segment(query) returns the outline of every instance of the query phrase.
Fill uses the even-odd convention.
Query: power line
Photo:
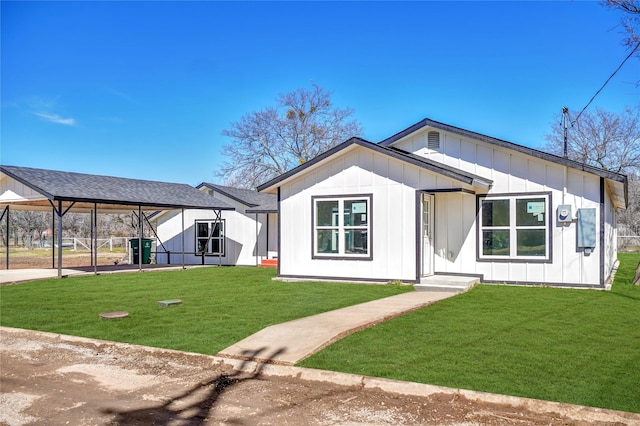
[[[579,118],[596,97],[621,68],[626,62],[636,51],[640,46],[640,41],[636,45],[628,55],[611,75],[589,101],[586,106],[585,106],[571,123],[572,127],[575,122],[576,123]]]

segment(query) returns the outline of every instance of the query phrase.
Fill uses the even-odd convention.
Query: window
[[[208,221],[197,220],[195,224],[196,230],[196,252],[199,254],[203,253],[208,254],[225,256],[225,251],[224,236],[225,220],[215,221],[208,220]]]
[[[550,259],[549,193],[512,196],[479,197],[479,259],[495,260],[504,259],[520,259],[530,261],[546,261]]]
[[[313,197],[313,257],[319,257],[362,258],[371,259],[370,243],[371,239],[370,225],[371,221],[371,194],[362,196],[336,197]]]

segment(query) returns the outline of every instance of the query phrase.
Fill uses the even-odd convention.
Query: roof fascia
[[[442,123],[429,119],[424,119],[419,122],[396,134],[378,143],[386,147],[391,145],[397,141],[427,126],[485,142],[491,144],[555,163],[602,177],[620,182],[626,181],[626,175],[605,170],[538,150],[520,145],[510,142]]]
[[[56,196],[51,200],[55,201],[70,202],[113,205],[128,206],[136,206],[163,209],[179,209],[184,208],[184,209],[207,210],[235,210],[234,206],[209,206],[178,204],[155,203],[145,202],[138,202],[126,200],[112,200],[88,198],[68,197],[60,197]]]
[[[489,189],[493,182],[490,180],[433,162],[426,159],[420,159],[404,151],[398,149],[385,147],[359,138],[352,138],[339,145],[338,145],[315,158],[268,182],[258,187],[258,191],[263,191],[274,187],[293,176],[318,163],[354,144],[417,166],[454,179],[470,185],[485,189]]]

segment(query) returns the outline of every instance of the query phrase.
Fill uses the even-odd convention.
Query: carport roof
[[[69,172],[13,166],[0,165],[0,205],[10,204],[13,208],[35,210],[51,209],[53,203],[62,201],[65,206],[73,205],[71,211],[88,211],[96,207],[102,210],[130,210],[132,206],[155,210],[167,210],[183,208],[196,209],[234,210],[234,206],[215,198],[189,185]]]

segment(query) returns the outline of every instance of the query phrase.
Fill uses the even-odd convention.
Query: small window
[[[494,197],[483,197],[479,199],[479,259],[496,259],[550,260],[550,223],[548,211],[549,197],[546,193],[542,195],[533,195]]]
[[[429,131],[428,134],[427,148],[433,150],[439,150],[440,148],[440,133],[436,131]]]
[[[213,221],[209,220],[205,221],[199,220],[195,222],[196,234],[196,253],[201,254],[216,255],[225,256],[225,231],[225,219],[218,221]]]
[[[370,230],[371,214],[371,195],[364,196],[342,197],[313,197],[313,242],[313,257],[371,258],[371,234]]]

